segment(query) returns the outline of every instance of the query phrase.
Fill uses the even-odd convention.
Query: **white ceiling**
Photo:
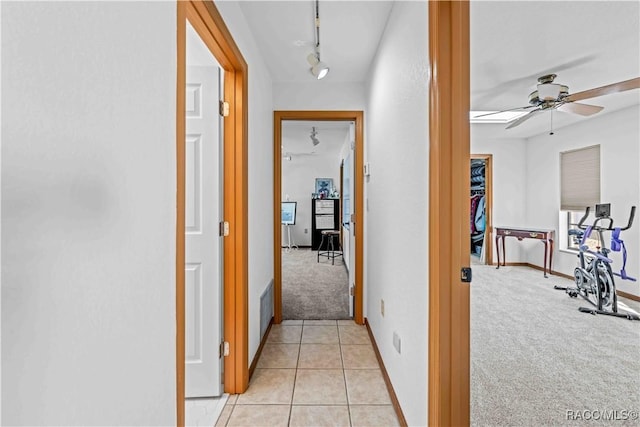
[[[337,160],[344,143],[349,132],[350,121],[282,121],[282,142],[283,154],[290,153],[301,155],[302,154],[310,154],[326,156],[333,156]],[[312,127],[316,127],[317,137],[320,142],[317,146],[313,146],[310,136]]]
[[[550,73],[557,74],[556,82],[567,85],[572,93],[640,76],[640,1],[615,2],[611,1],[471,1],[471,107],[475,110],[499,110],[525,106],[539,76]],[[393,3],[388,1],[334,1],[320,0],[322,60],[331,66],[327,81],[341,82],[350,81],[365,82],[368,78],[368,67],[373,59]],[[310,0],[294,1],[240,1],[240,5],[275,82],[300,82],[313,81],[306,58],[312,47],[314,38],[313,25],[314,2]],[[504,125],[473,125],[474,134],[479,131],[493,137],[528,137],[549,131],[549,112],[538,116],[513,129],[504,130]],[[640,103],[640,89],[591,99],[582,102],[606,107],[596,117]],[[554,129],[583,120],[590,119],[566,113],[554,112]]]
[[[327,1],[323,0],[319,2],[320,30],[320,51],[322,61],[329,65],[330,71],[325,80],[331,82],[361,82],[366,80],[369,66],[374,56],[392,5],[393,1]],[[240,5],[270,71],[274,82],[312,82],[316,78],[311,75],[307,55],[312,52],[315,44],[315,2],[310,0],[296,1],[240,1]]]

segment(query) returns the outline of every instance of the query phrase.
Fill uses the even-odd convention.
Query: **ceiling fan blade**
[[[611,84],[597,88],[587,90],[568,95],[564,100],[570,102],[582,100],[610,94],[640,88],[640,77],[638,77],[633,79]]]
[[[492,97],[496,91],[528,84],[536,79],[540,76],[551,74],[558,74],[558,72],[578,67],[578,66],[586,64],[594,60],[597,57],[594,55],[586,55],[554,66],[546,69],[537,71],[529,75],[507,80],[501,80],[500,83],[490,88],[480,90],[475,92],[480,93],[489,92]],[[498,77],[499,69],[488,69],[482,71]]]
[[[568,103],[564,103],[556,109],[560,111],[586,116],[590,116],[599,112],[604,109],[604,107],[574,102],[570,102]]]
[[[538,106],[533,105],[529,105],[529,106],[513,108],[484,114],[479,115],[471,117],[471,119],[473,119],[492,115],[513,111],[524,110],[537,107]]]
[[[514,121],[505,128],[505,129],[509,129],[518,126],[542,111],[541,109],[531,110],[527,115],[521,117]]]

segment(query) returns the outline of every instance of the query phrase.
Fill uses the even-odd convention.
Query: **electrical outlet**
[[[304,234],[308,234],[308,228],[305,228],[304,230]]]
[[[396,350],[400,355],[401,353],[401,339],[397,333],[397,332],[394,331],[393,336],[393,345]]]
[[[384,318],[384,301],[382,298],[380,301],[380,308],[381,314]]]

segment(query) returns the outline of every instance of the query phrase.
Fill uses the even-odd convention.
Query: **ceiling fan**
[[[529,104],[531,105],[481,115],[476,117],[488,116],[493,114],[497,114],[509,111],[528,110],[528,113],[515,120],[505,128],[509,129],[519,125],[542,112],[550,110],[556,110],[585,116],[589,116],[600,112],[604,107],[575,102],[610,94],[640,88],[640,77],[603,86],[571,94],[569,94],[568,86],[553,82],[557,74],[548,74],[538,78],[538,82],[537,89],[529,95]]]

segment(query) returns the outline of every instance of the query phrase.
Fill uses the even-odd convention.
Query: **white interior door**
[[[186,397],[203,397],[218,396],[222,393],[221,375],[223,358],[220,353],[222,338],[222,241],[219,230],[222,214],[221,120],[218,111],[222,73],[218,64],[189,66],[194,62],[200,65],[202,61],[190,61],[190,55],[194,50],[188,34],[187,51],[186,129],[186,257],[185,261],[186,323],[186,368],[185,389]]]

